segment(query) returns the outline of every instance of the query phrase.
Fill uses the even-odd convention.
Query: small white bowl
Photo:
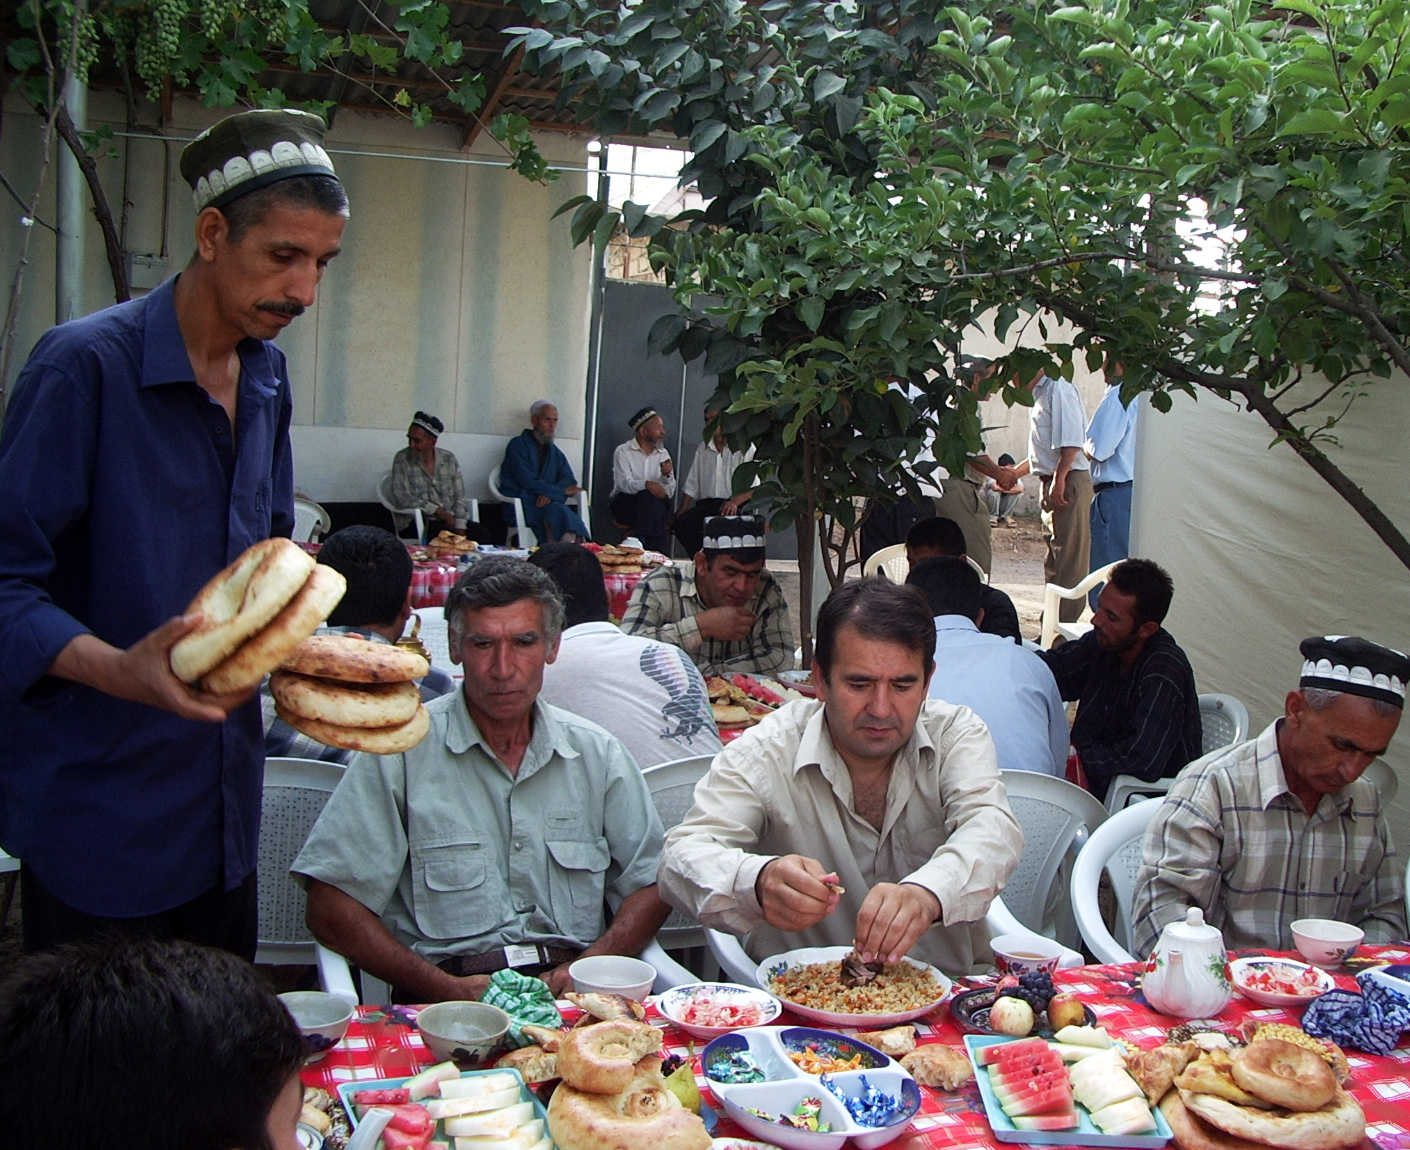
[[[758,988],[726,983],[694,983],[675,987],[658,996],[656,1003],[657,1010],[686,1032],[699,1038],[714,1038],[733,1031],[753,1026],[769,1025],[775,1021],[782,1011],[781,1004],[773,996]],[[757,1008],[758,1015],[755,1021],[716,1026],[687,1022],[682,1016],[692,1002],[709,998],[711,1005],[749,1007]]]
[[[472,1001],[451,1001],[427,1006],[417,1015],[417,1026],[423,1041],[438,1063],[451,1060],[462,1066],[478,1065],[486,1060],[502,1043],[511,1021],[510,1016],[503,1010],[489,1004]]]
[[[343,1038],[347,1031],[354,1013],[354,1007],[338,996],[320,991],[291,991],[278,995],[303,1035],[307,1056],[305,1061],[310,1063],[322,1059],[330,1048]]]
[[[1007,934],[992,937],[990,943],[999,973],[1017,975],[1041,971],[1052,973],[1056,971],[1064,950],[1060,943],[1034,934]]]
[[[615,993],[641,1002],[650,993],[656,979],[656,970],[648,963],[631,957],[612,955],[597,955],[577,960],[570,965],[569,972],[578,993]]]
[[[1298,1008],[1306,1006],[1318,996],[1336,987],[1332,976],[1314,966],[1287,959],[1253,957],[1234,960],[1230,965],[1230,977],[1235,987],[1243,996],[1260,1005]],[[1283,977],[1297,977],[1310,971],[1315,977],[1316,985],[1303,994],[1288,994],[1248,985],[1249,976],[1260,971],[1270,971]]]
[[[1309,918],[1294,921],[1290,926],[1297,950],[1312,964],[1325,968],[1339,967],[1355,952],[1364,938],[1364,931],[1356,926],[1334,920]]]

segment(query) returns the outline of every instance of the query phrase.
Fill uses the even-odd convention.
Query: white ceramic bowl
[[[1364,931],[1354,925],[1333,920],[1319,919],[1302,919],[1291,922],[1291,930],[1297,950],[1310,962],[1318,967],[1333,968],[1341,966],[1347,958],[1354,954],[1364,937]]]
[[[773,996],[758,988],[726,983],[702,983],[679,985],[658,996],[655,1005],[659,1011],[687,1033],[699,1038],[712,1038],[741,1028],[772,1024],[782,1011],[781,1004]],[[757,1018],[753,1021],[717,1026],[704,1025],[685,1021],[683,1015],[692,1002],[706,1000],[716,1006],[754,1007],[757,1011]]]
[[[831,1027],[855,1027],[867,1029],[879,1029],[914,1020],[932,1012],[945,1000],[952,988],[951,981],[938,969],[923,962],[908,957],[903,960],[913,966],[930,971],[940,988],[940,994],[934,1001],[918,1008],[873,1014],[852,1014],[829,1011],[798,1004],[778,995],[784,1006],[799,1017]],[[795,949],[766,959],[757,966],[756,979],[761,987],[768,989],[770,978],[794,967],[818,963],[839,961],[853,949],[846,946]]]
[[[599,955],[577,960],[570,965],[569,972],[578,993],[604,992],[620,994],[628,998],[640,1001],[650,994],[656,978],[656,970],[648,963],[631,957],[611,955]]]
[[[501,1009],[485,1003],[469,1001],[452,1001],[427,1006],[417,1015],[417,1026],[423,1041],[438,1063],[453,1060],[459,1065],[478,1065],[486,1060],[502,1043],[511,1021],[510,1016]]]
[[[1325,970],[1289,959],[1253,957],[1234,960],[1230,965],[1230,976],[1235,987],[1243,996],[1260,1005],[1302,1008],[1322,994],[1335,988],[1335,981]],[[1260,972],[1269,972],[1280,978],[1297,979],[1314,982],[1314,986],[1306,987],[1305,993],[1289,994],[1250,985],[1250,977]]]
[[[317,1061],[324,1057],[329,1049],[345,1036],[354,1013],[354,1007],[338,996],[320,991],[291,991],[278,995],[300,1029],[308,1053],[307,1062]]]

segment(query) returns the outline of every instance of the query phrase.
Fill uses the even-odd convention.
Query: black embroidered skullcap
[[[1299,686],[1329,690],[1381,700],[1403,708],[1407,682],[1410,678],[1410,659],[1405,654],[1358,637],[1329,636],[1304,639],[1299,647],[1304,660]]]
[[[422,411],[417,411],[412,420],[412,425],[420,427],[434,436],[439,436],[444,430],[443,420]]]
[[[230,116],[200,134],[183,149],[180,160],[181,174],[192,188],[195,208],[198,213],[207,207],[222,208],[235,199],[285,179],[300,176],[337,177],[333,164],[323,145],[325,125],[321,116],[293,109],[257,109]]]
[[[762,549],[765,545],[765,523],[761,517],[746,516],[713,516],[705,519],[703,530],[703,549],[707,551],[740,551]]]
[[[651,419],[659,414],[654,408],[647,406],[639,410],[628,420],[629,428],[634,431],[638,429]]]

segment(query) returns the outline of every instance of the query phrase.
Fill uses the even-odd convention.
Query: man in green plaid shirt
[[[717,516],[705,521],[704,545],[694,558],[694,567],[663,565],[636,586],[621,623],[623,631],[681,647],[705,676],[735,672],[774,674],[794,667],[795,642],[789,611],[779,584],[764,567],[764,522],[753,516]]]

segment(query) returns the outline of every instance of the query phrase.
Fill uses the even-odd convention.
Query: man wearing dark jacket
[[[521,499],[526,523],[542,542],[589,540],[590,532],[580,516],[566,505],[566,499],[581,492],[568,459],[553,441],[558,420],[558,408],[542,398],[531,406],[531,426],[508,444],[500,474],[500,490],[507,497]]]
[[[1054,674],[1062,699],[1080,701],[1070,735],[1091,792],[1103,800],[1112,778],[1125,773],[1148,782],[1173,776],[1202,753],[1202,729],[1194,676],[1187,657],[1161,625],[1174,594],[1170,575],[1150,560],[1133,559],[1117,564],[1102,591],[1090,634],[1040,654]]]

